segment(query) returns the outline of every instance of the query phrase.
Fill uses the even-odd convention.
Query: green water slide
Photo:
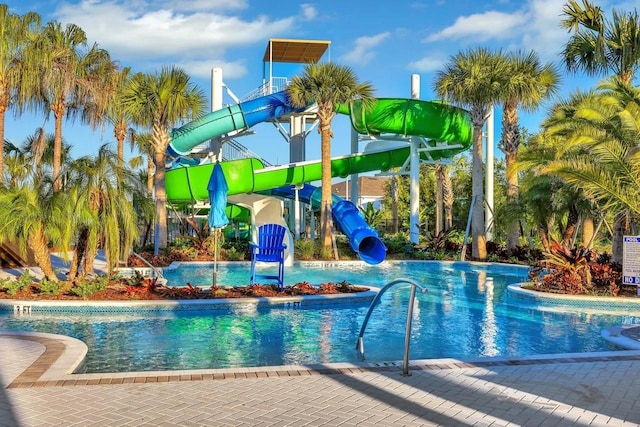
[[[363,109],[361,103],[339,106],[336,111],[350,116],[352,126],[358,133],[379,136],[382,141],[385,134],[424,137],[432,150],[420,153],[423,159],[448,158],[465,150],[471,145],[473,131],[468,112],[459,108],[437,102],[396,98],[380,98],[370,110]],[[220,163],[229,187],[229,195],[266,191],[288,185],[299,185],[321,179],[321,161],[311,161],[266,168],[260,160],[251,158]],[[346,177],[351,174],[375,171],[383,171],[402,166],[410,155],[410,144],[397,148],[397,136],[396,147],[332,158],[331,165],[332,177]],[[188,203],[208,200],[207,184],[213,168],[213,163],[193,166],[179,166],[166,172],[166,188],[168,200],[174,203]],[[185,152],[206,140],[215,136],[214,124],[200,123],[197,130],[191,133],[188,126],[176,132],[180,139],[179,152]],[[243,120],[240,114],[252,117],[252,110],[264,112],[269,107],[265,104],[260,110],[261,103],[260,99],[250,101],[250,109],[244,104],[227,113],[221,112],[217,115],[229,114],[235,119],[226,121],[225,132],[236,123],[243,128],[253,120]],[[279,105],[276,113],[260,117],[272,119],[291,112]]]

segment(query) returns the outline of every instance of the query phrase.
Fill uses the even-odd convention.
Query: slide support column
[[[494,216],[493,212],[494,206],[494,108],[492,104],[489,109],[488,118],[486,122],[486,167],[485,190],[486,197],[485,214],[485,226],[486,240],[490,242],[493,238],[494,222]]]
[[[217,111],[223,107],[223,72],[221,68],[213,68],[211,76],[212,85],[211,86],[211,111]],[[220,137],[210,139],[210,147],[209,149],[212,155],[212,162],[222,161],[222,143]]]
[[[302,162],[306,160],[305,149],[306,136],[305,121],[303,116],[295,113],[290,120],[289,151],[290,162]],[[295,240],[300,240],[301,222],[304,222],[304,217],[301,218],[300,200],[296,197],[294,201],[294,216],[293,220],[294,228],[294,234]],[[296,195],[297,197],[297,188],[296,190]]]
[[[350,193],[348,197],[351,202],[352,203],[357,206],[359,205],[359,173],[355,173],[350,175]],[[359,136],[357,131],[351,126],[351,153],[354,154],[359,152]],[[347,196],[347,194],[344,195]]]
[[[418,149],[420,144],[418,137],[411,137],[410,168],[410,241],[414,244],[419,244],[419,182],[420,162]],[[420,76],[414,73],[411,77],[411,99],[419,99],[420,95]]]

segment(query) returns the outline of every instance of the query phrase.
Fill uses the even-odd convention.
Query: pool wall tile
[[[618,312],[640,314],[640,298],[611,297],[605,296],[570,295],[541,292],[522,288],[523,283],[508,285],[507,289],[510,297],[517,298],[537,303],[541,305],[558,306],[558,305],[578,308],[584,311],[595,311]]]

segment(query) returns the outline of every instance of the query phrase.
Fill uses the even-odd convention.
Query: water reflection
[[[331,307],[260,308],[255,305],[243,305],[216,311],[170,312],[124,315],[93,314],[89,315],[26,315],[0,314],[0,329],[59,333],[82,339],[89,347],[86,366],[88,372],[138,371],[338,362],[357,362],[358,358],[355,343],[368,303]],[[640,321],[634,312],[615,315],[598,312],[584,313],[577,309],[552,309],[509,297],[505,289],[508,284],[524,281],[527,270],[501,268],[498,275],[489,268],[457,263],[397,263],[378,268],[310,269],[307,275],[340,275],[350,281],[380,286],[398,277],[406,277],[426,284],[427,294],[418,293],[413,315],[411,358],[420,358],[528,355],[548,353],[599,351],[609,349],[600,335],[601,328],[614,324]],[[372,315],[365,337],[368,361],[402,360],[409,288],[398,286],[386,293]]]

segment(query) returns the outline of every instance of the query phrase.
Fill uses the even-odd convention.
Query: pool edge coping
[[[344,374],[349,375],[370,372],[396,372],[400,375],[403,364],[399,361],[368,363],[337,363],[256,367],[163,371],[145,371],[133,372],[77,374],[72,372],[80,365],[86,353],[86,346],[82,341],[63,335],[45,333],[0,331],[0,338],[29,340],[43,345],[46,349],[38,358],[9,384],[6,388],[18,388],[104,385],[219,380]],[[410,369],[414,371],[499,367],[567,363],[588,363],[618,361],[640,361],[640,350],[625,350],[621,351],[535,355],[530,356],[462,359],[428,359],[410,360]]]

